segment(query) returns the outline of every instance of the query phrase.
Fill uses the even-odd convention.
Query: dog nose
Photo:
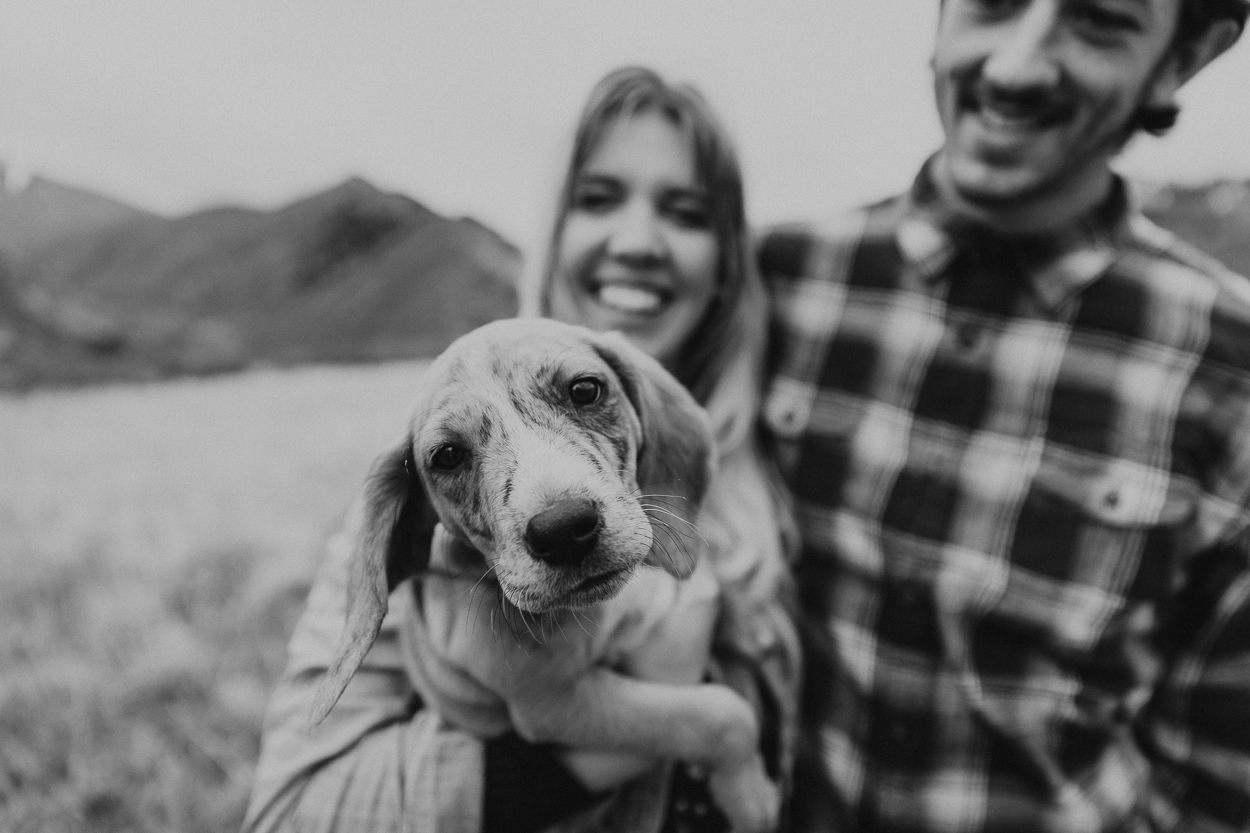
[[[534,556],[540,560],[557,565],[569,565],[579,563],[596,547],[600,522],[599,514],[593,502],[586,499],[567,499],[554,504],[531,518],[527,524],[526,538]]]

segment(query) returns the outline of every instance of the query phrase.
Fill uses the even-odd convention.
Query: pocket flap
[[[1035,486],[1077,506],[1095,520],[1108,526],[1125,527],[1171,525],[1183,522],[1195,512],[1195,501],[1192,494],[1164,471],[1121,459],[1112,460],[1061,452],[1051,447],[1041,462],[1035,478]]]

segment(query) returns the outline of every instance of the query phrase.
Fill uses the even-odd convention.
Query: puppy
[[[705,413],[673,377],[622,337],[543,319],[515,319],[488,324],[459,339],[434,361],[422,380],[408,438],[377,460],[366,487],[363,524],[349,582],[346,624],[338,652],[319,688],[312,714],[314,725],[331,709],[377,636],[391,589],[413,575],[416,623],[408,635],[410,672],[426,703],[455,725],[486,739],[513,729],[526,739],[577,749],[565,758],[574,771],[593,781],[597,752],[629,753],[649,759],[683,760],[707,766],[712,794],[737,831],[766,831],[777,824],[779,797],[757,753],[758,723],[746,702],[725,685],[697,683],[706,662],[717,608],[715,579],[699,554],[692,521],[712,472],[713,444]]]

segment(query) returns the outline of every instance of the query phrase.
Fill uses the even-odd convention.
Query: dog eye
[[[599,380],[593,377],[581,377],[572,381],[569,387],[569,395],[573,405],[584,406],[593,404],[601,399],[604,389],[604,384]]]
[[[444,444],[437,448],[431,458],[431,463],[434,468],[445,471],[454,470],[462,464],[469,454],[465,449],[449,444]]]

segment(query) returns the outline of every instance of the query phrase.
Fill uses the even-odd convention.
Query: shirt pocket
[[[1024,495],[1010,544],[1005,589],[981,630],[996,635],[983,641],[1010,655],[1030,656],[1081,669],[1080,673],[1125,678],[1108,684],[1120,689],[1131,685],[1133,656],[1154,627],[1156,610],[1174,590],[1178,574],[1178,545],[1183,526],[1195,510],[1195,495],[1164,471],[1124,461],[1050,451],[1043,459]]]

